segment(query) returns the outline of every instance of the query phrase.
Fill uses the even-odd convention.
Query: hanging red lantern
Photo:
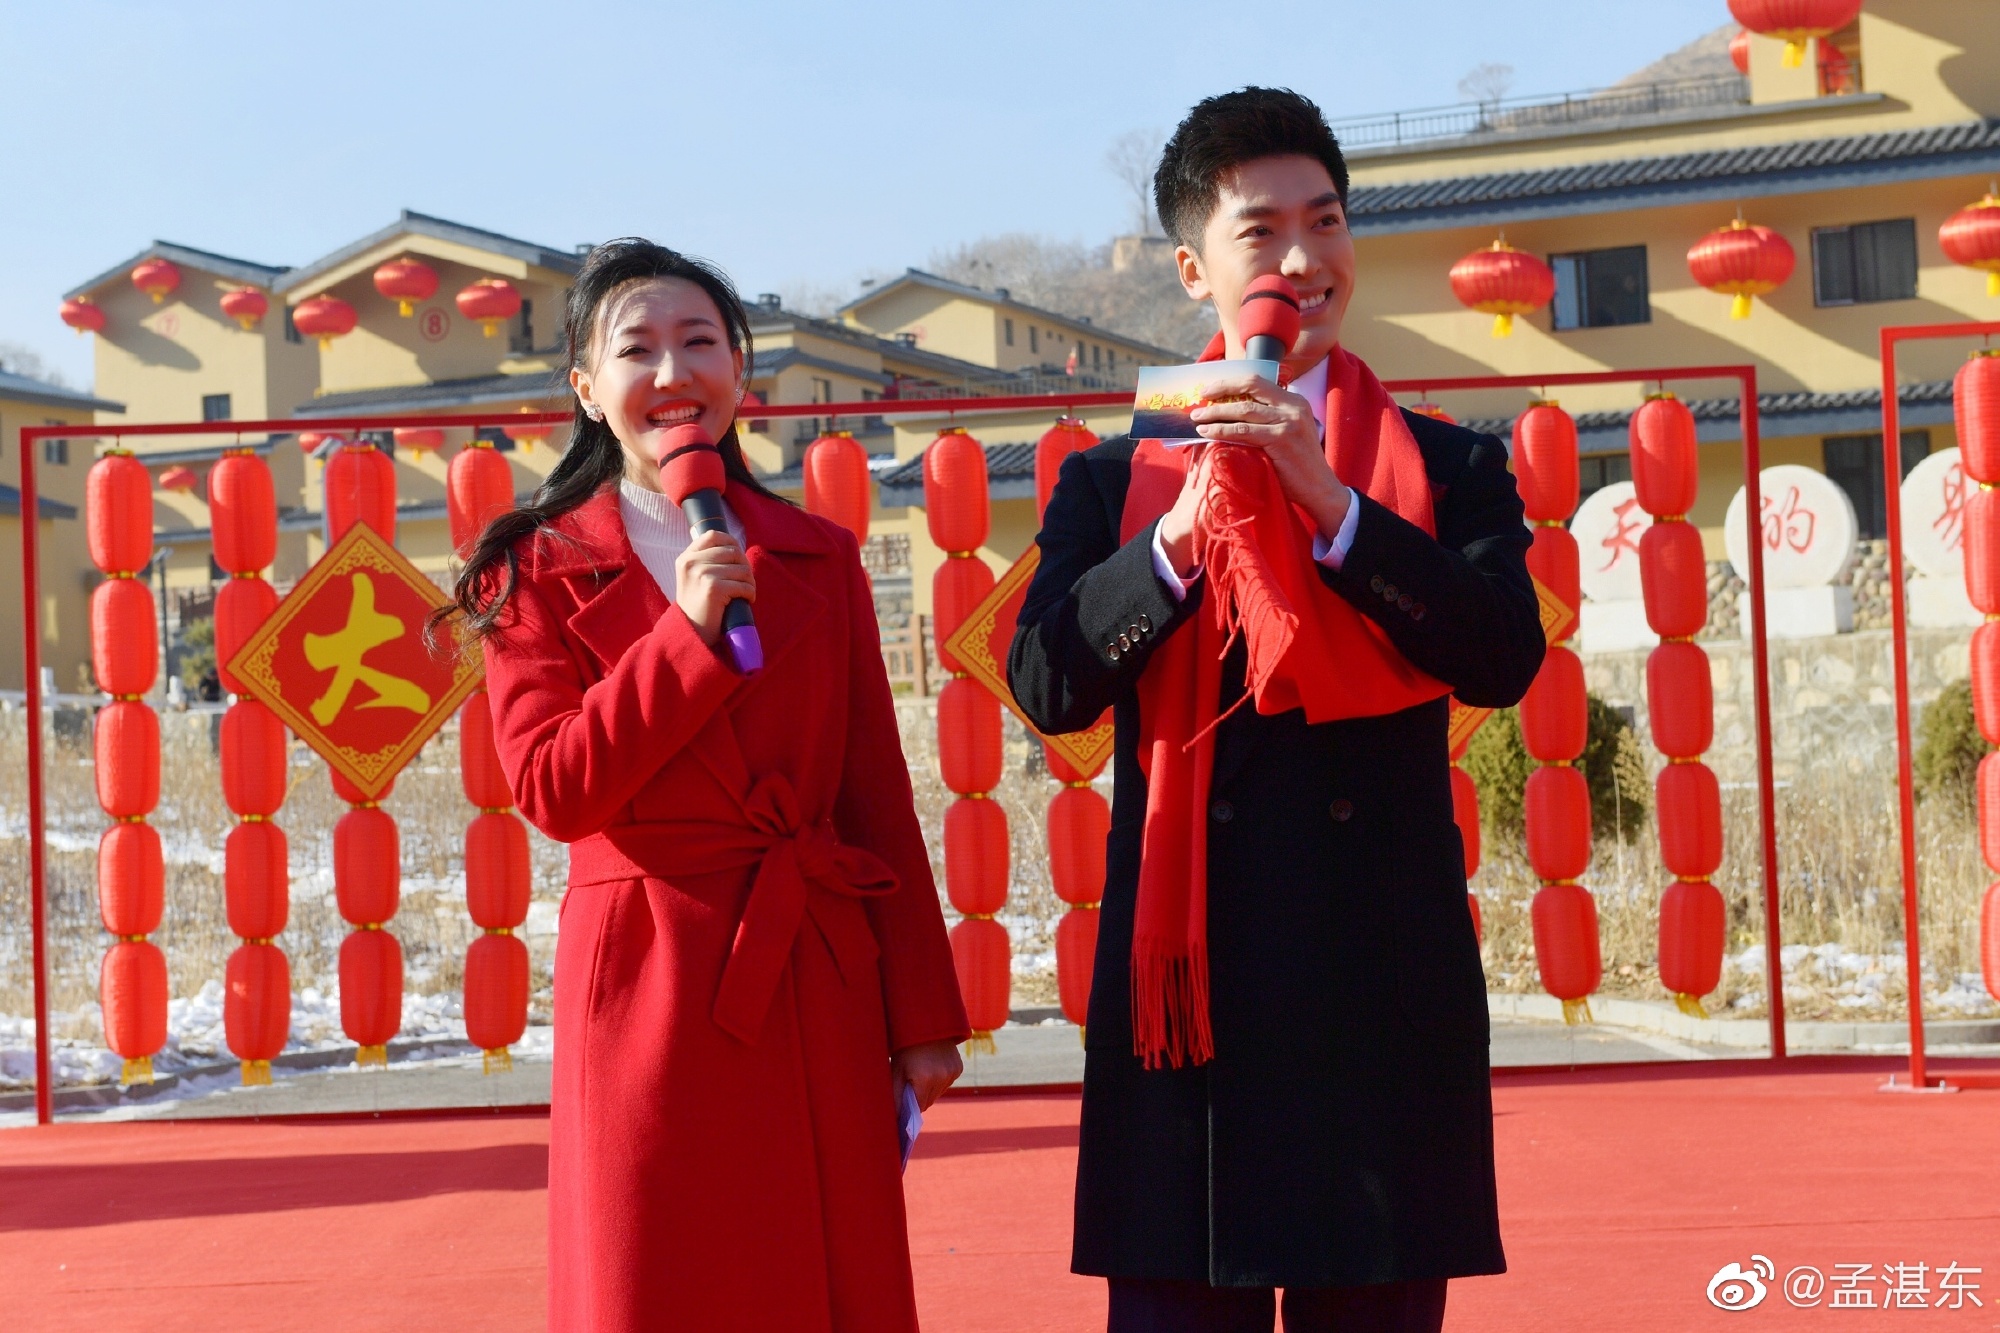
[[[1954,422],[1961,454],[1961,464],[1968,479],[1986,485],[2000,484],[2000,349],[1980,349],[1955,374],[1953,388]]]
[[[521,309],[522,297],[518,290],[505,279],[489,277],[480,279],[460,290],[454,300],[463,317],[480,322],[484,337],[496,336],[502,323],[515,317]]]
[[[94,462],[86,478],[85,519],[87,545],[93,563],[106,574],[134,573],[150,565],[153,550],[152,485],[147,467],[129,453],[115,450]]]
[[[493,736],[493,728],[488,692],[482,688],[470,694],[460,711],[460,756],[462,787],[467,800],[482,810],[500,810],[512,808],[514,801],[499,759]]]
[[[287,793],[288,740],[283,723],[271,709],[257,700],[241,699],[224,712],[218,738],[222,786],[226,804],[240,818],[268,818],[276,814]]]
[[[1669,758],[1694,758],[1705,752],[1713,741],[1713,700],[1709,658],[1704,650],[1691,641],[1663,642],[1648,657],[1646,672],[1651,734],[1656,748]]]
[[[455,454],[446,471],[447,508],[453,547],[462,559],[469,555],[475,541],[493,519],[515,508],[515,496],[511,464],[486,441],[476,440]]]
[[[1629,431],[1632,477],[1639,506],[1653,516],[1685,516],[1693,506],[1699,485],[1699,462],[1696,424],[1689,408],[1672,394],[1663,392],[1650,396],[1632,418]]]
[[[1983,485],[1968,497],[1963,508],[1962,546],[1967,596],[1973,606],[1986,615],[2000,614],[2000,490]]]
[[[1746,29],[1739,29],[1728,44],[1728,53],[1732,63],[1740,74],[1747,76],[1750,72],[1750,32]]]
[[[131,270],[130,278],[135,288],[148,295],[155,304],[159,304],[180,285],[181,275],[177,266],[165,259],[156,257],[142,261]]]
[[[853,533],[859,543],[867,540],[872,500],[872,488],[866,451],[847,431],[824,432],[808,446],[803,459],[804,505],[809,512],[826,518]]]
[[[431,299],[440,284],[437,272],[428,265],[408,257],[399,257],[383,264],[374,270],[372,277],[375,288],[383,297],[397,301],[399,316],[412,317],[416,304]]]
[[[1543,524],[1535,526],[1533,542],[1526,561],[1531,575],[1574,612],[1581,605],[1580,570],[1580,554],[1575,538],[1561,525]]]
[[[1009,885],[1010,852],[1007,819],[997,802],[987,798],[962,797],[947,808],[944,826],[944,852],[947,892],[953,907],[963,915],[993,915],[1004,905]]]
[[[310,297],[293,308],[293,326],[300,335],[316,338],[322,351],[330,349],[334,340],[352,332],[358,321],[357,312],[351,304],[339,297],[324,294]]]
[[[945,646],[946,639],[958,630],[970,614],[993,590],[996,579],[989,567],[979,557],[951,557],[941,563],[933,577],[933,607],[932,624],[940,664],[949,672],[960,673],[965,668]]]
[[[1441,405],[1426,400],[1412,405],[1408,410],[1416,414],[1424,416],[1450,424],[1458,424],[1457,419],[1448,413]]]
[[[101,835],[97,859],[100,918],[107,933],[121,937],[145,936],[158,928],[164,911],[164,868],[162,847],[157,830],[145,822],[116,822]]]
[[[1663,862],[1670,872],[1683,879],[1701,879],[1713,874],[1722,862],[1723,844],[1719,785],[1711,769],[1696,760],[1667,764],[1656,780],[1657,819]]]
[[[151,1081],[150,1057],[165,1045],[167,1034],[169,983],[165,959],[158,947],[146,941],[120,941],[107,950],[100,969],[100,1001],[106,1046],[126,1061],[122,1082]]]
[[[1707,569],[1699,531],[1686,522],[1661,521],[1650,526],[1640,539],[1640,566],[1643,601],[1649,626],[1663,638],[1691,638],[1703,628],[1707,619]]]
[[[1986,272],[1988,297],[2000,297],[2000,197],[1990,192],[1982,200],[1952,214],[1940,227],[1939,242],[1944,254],[1955,264]],[[69,322],[67,302],[64,322]]]
[[[233,289],[223,294],[219,303],[224,314],[233,319],[246,331],[254,329],[268,311],[269,303],[264,293],[256,288],[246,286]]]
[[[275,589],[261,578],[246,577],[227,580],[216,595],[214,618],[216,655],[220,682],[225,690],[234,694],[245,693],[243,683],[232,674],[229,664],[242,647],[276,609],[279,599]]]
[[[1506,244],[1505,239],[1496,239],[1489,248],[1470,253],[1451,267],[1448,280],[1457,299],[1471,310],[1494,315],[1493,337],[1510,337],[1514,318],[1541,308],[1553,298],[1555,287],[1554,273],[1542,260]]]
[[[96,688],[113,696],[140,696],[152,687],[158,671],[158,640],[153,596],[147,585],[134,577],[109,578],[95,589],[90,600],[92,662]]]
[[[208,472],[207,487],[211,514],[214,561],[228,574],[241,575],[261,571],[275,560],[277,537],[277,509],[273,479],[267,464],[253,453],[247,451],[226,453]]]
[[[1080,419],[1064,414],[1037,441],[1035,453],[1035,482],[1038,518],[1044,511],[1057,480],[1062,463],[1071,454],[1089,449],[1100,443],[1099,437]]]
[[[1544,764],[1575,760],[1581,756],[1587,739],[1587,713],[1585,676],[1579,656],[1563,646],[1548,647],[1543,663],[1519,707],[1519,722],[1524,745],[1531,757]]]
[[[402,952],[394,935],[378,928],[352,931],[343,941],[338,955],[342,1031],[357,1044],[357,1064],[386,1064],[386,1044],[400,1031],[403,984]]]
[[[2000,1001],[2000,883],[1989,887],[1982,899],[1980,922],[1980,953],[1982,977],[1989,995]]]
[[[225,1039],[230,1050],[243,1063],[242,1080],[245,1085],[270,1083],[269,1062],[283,1051],[289,1035],[290,1016],[289,969],[284,953],[274,945],[249,943],[235,949],[226,964],[224,1006]]]
[[[239,822],[226,837],[224,883],[227,920],[232,933],[248,941],[268,942],[283,931],[288,921],[289,901],[288,841],[281,827],[267,819]]]
[[[1970,645],[1970,681],[1976,723],[1981,734],[1989,744],[2000,745],[2000,621],[1986,621],[1974,630]]]
[[[1468,880],[1476,874],[1480,864],[1482,851],[1477,788],[1471,776],[1455,763],[1450,767],[1454,820],[1460,832],[1464,850],[1463,862],[1465,875]]]
[[[1710,233],[1690,249],[1687,260],[1692,278],[1705,289],[1733,296],[1730,318],[1740,320],[1750,317],[1753,297],[1768,295],[1790,278],[1797,260],[1792,245],[1769,227],[1748,224],[1739,217],[1726,227]]]
[[[990,513],[987,460],[982,445],[962,428],[952,426],[941,433],[925,452],[922,466],[928,531],[934,543],[947,553],[971,553],[985,542],[989,533]]]
[[[159,486],[162,490],[178,493],[191,493],[200,483],[200,478],[192,469],[185,466],[174,466],[163,471],[159,479]]]
[[[324,502],[332,541],[337,542],[357,522],[367,522],[383,540],[393,543],[395,537],[396,481],[394,461],[370,444],[346,443],[335,450],[327,462],[324,478]]]
[[[1081,1029],[1086,1025],[1101,913],[1095,906],[1079,906],[1067,911],[1058,924],[1056,936],[1057,971],[1059,1002],[1065,1018]]]
[[[115,819],[133,819],[151,812],[158,804],[160,777],[160,735],[157,715],[144,702],[121,700],[108,704],[97,712],[94,742],[94,771],[97,796],[103,811]]]
[[[1539,879],[1547,882],[1579,879],[1588,867],[1591,850],[1591,827],[1589,790],[1582,770],[1571,766],[1550,764],[1536,769],[1527,779],[1524,793],[1527,857]]]
[[[1002,736],[999,701],[975,681],[962,678],[947,682],[938,697],[939,761],[945,786],[959,795],[991,791],[999,782],[1002,771]]]
[[[526,1027],[530,979],[529,956],[523,941],[510,935],[487,933],[473,940],[466,957],[463,1007],[468,1039],[485,1053],[487,1072],[512,1065],[506,1048],[519,1041]]]
[[[1573,418],[1554,401],[1537,400],[1514,422],[1512,460],[1527,519],[1532,522],[1564,521],[1577,510],[1579,491],[1579,465],[1577,432]]]
[[[333,857],[336,900],[343,919],[355,926],[378,925],[391,919],[398,908],[400,884],[400,855],[398,829],[392,817],[376,806],[355,806],[335,824],[333,835]]]
[[[107,320],[103,309],[87,298],[74,298],[63,301],[60,311],[61,320],[80,335],[84,333],[101,333],[106,326]]]
[[[1863,0],[1728,0],[1731,13],[1748,31],[1783,41],[1785,46],[1782,62],[1787,69],[1802,66],[1806,41],[1828,36],[1856,20],[1863,7]]]
[[[1010,948],[1006,930],[997,920],[967,917],[951,927],[950,938],[957,974],[973,1042],[990,1052],[993,1048],[991,1033],[1007,1023],[1011,1001]]]
[[[531,868],[529,844],[525,827],[515,815],[489,810],[472,819],[465,834],[465,866],[468,912],[475,924],[484,930],[514,929],[526,921],[531,895]]]
[[[407,451],[415,458],[421,458],[424,454],[438,452],[443,446],[445,434],[443,428],[431,427],[394,428],[392,435],[398,453]]]
[[[1563,1001],[1566,1022],[1588,1017],[1586,997],[1598,987],[1602,973],[1596,908],[1590,892],[1575,883],[1549,883],[1537,892],[1530,907],[1536,958],[1543,989]]]
[[[1708,1017],[1698,998],[1713,991],[1720,982],[1725,939],[1726,909],[1720,891],[1706,880],[1679,880],[1669,886],[1662,896],[1659,929],[1659,969],[1662,983],[1674,996],[1679,1009],[1694,1016]]]
[[[1979,763],[1976,770],[1975,802],[1976,820],[1983,859],[1991,870],[2000,874],[2000,752],[1987,754]]]
[[[1051,800],[1047,812],[1048,846],[1052,886],[1057,898],[1073,907],[1100,901],[1106,882],[1106,859],[1110,817],[1109,803],[1090,786],[1066,786]]]

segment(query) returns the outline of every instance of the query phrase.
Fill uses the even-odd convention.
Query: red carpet
[[[1884,1096],[1873,1089],[1893,1063],[1802,1060],[1780,1075],[1752,1063],[1498,1076],[1496,1123],[1508,1275],[1453,1283],[1447,1328],[1463,1330],[1766,1328],[1879,1327],[1906,1316],[1927,1327],[1995,1328],[2000,1315],[2000,1092]],[[541,1326],[545,1120],[472,1117],[388,1122],[63,1126],[0,1132],[0,1325],[14,1331],[143,1325],[150,1329],[527,1329]],[[1102,1284],[1066,1273],[1076,1100],[1063,1094],[953,1098],[931,1115],[910,1171],[911,1238],[926,1328],[937,1333],[1101,1328]],[[1780,1281],[1795,1267],[1866,1263],[1877,1313],[1831,1309],[1831,1286],[1814,1309],[1793,1309],[1775,1282],[1755,1312],[1723,1313],[1704,1299],[1710,1277],[1728,1261],[1750,1266],[1753,1253],[1770,1257]],[[1929,1311],[1880,1312],[1890,1264],[1923,1264]],[[1981,1308],[1936,1308],[1938,1266],[1975,1267]]]

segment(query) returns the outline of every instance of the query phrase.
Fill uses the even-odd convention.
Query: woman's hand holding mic
[[[731,601],[739,599],[754,603],[756,596],[755,582],[746,553],[727,532],[711,531],[697,534],[676,562],[676,591],[674,599],[706,645],[713,648],[723,641],[723,612]]]

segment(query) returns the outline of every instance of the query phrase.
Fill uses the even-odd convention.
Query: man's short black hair
[[[1264,158],[1297,154],[1315,159],[1325,167],[1345,209],[1349,184],[1348,169],[1336,138],[1316,104],[1289,89],[1252,87],[1204,99],[1188,113],[1164,148],[1154,179],[1155,207],[1163,227],[1177,243],[1198,248],[1205,227],[1216,205],[1222,175],[1242,164]]]

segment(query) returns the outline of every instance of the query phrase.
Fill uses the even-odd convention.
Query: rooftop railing
[[[1731,75],[1434,107],[1335,121],[1331,125],[1343,146],[1350,149],[1394,146],[1482,135],[1532,135],[1554,129],[1748,104],[1750,99],[1749,80],[1742,75]]]

